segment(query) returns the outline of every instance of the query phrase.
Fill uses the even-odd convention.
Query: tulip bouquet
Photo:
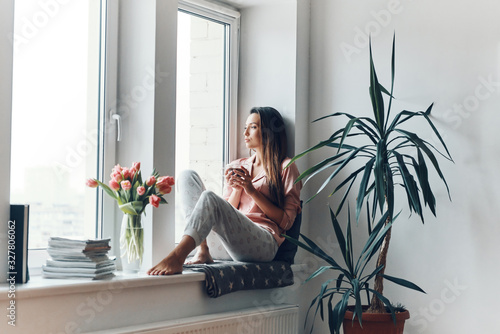
[[[167,202],[163,197],[163,195],[170,193],[175,182],[173,177],[169,176],[160,176],[156,170],[143,182],[140,167],[140,162],[134,162],[130,168],[124,167],[117,165],[112,169],[111,178],[107,185],[96,179],[91,178],[87,180],[86,184],[88,187],[95,188],[99,186],[111,197],[116,200],[120,210],[124,212],[124,216],[122,224],[122,232],[120,240],[120,244],[122,251],[122,258],[126,253],[129,264],[137,259],[142,264],[142,255],[144,250],[143,243],[143,233],[141,221],[141,216],[148,204],[156,208],[161,204],[166,204]]]

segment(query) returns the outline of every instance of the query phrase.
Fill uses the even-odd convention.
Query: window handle
[[[116,121],[117,125],[117,141],[120,141],[121,139],[121,116],[115,113],[114,112],[111,116],[112,119]]]

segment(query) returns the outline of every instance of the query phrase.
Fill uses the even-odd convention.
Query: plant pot
[[[363,328],[361,328],[358,319],[356,318],[352,320],[353,316],[353,312],[347,309],[343,322],[343,328],[344,334],[356,334],[360,333],[379,334],[402,334],[404,331],[404,321],[410,318],[409,311],[405,311],[396,313],[396,324],[395,326],[390,313],[367,313],[363,312],[362,317],[362,324]]]

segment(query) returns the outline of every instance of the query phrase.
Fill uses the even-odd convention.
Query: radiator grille
[[[139,333],[144,334],[291,334],[298,333],[298,306],[294,305],[286,305],[278,308],[276,307],[256,308],[224,313],[194,317],[172,321],[168,321],[105,331],[108,334],[135,334]],[[94,332],[94,334],[99,334],[102,332]]]

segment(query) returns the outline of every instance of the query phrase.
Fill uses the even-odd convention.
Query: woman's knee
[[[201,188],[204,188],[203,185],[201,178],[197,172],[193,170],[182,170],[177,177],[177,181],[176,183],[179,188],[183,188],[186,184],[187,185],[191,186],[195,184]]]
[[[200,201],[204,202],[205,203],[212,203],[216,202],[220,199],[222,199],[219,196],[212,191],[210,190],[206,190],[204,191],[203,191],[200,197]]]

